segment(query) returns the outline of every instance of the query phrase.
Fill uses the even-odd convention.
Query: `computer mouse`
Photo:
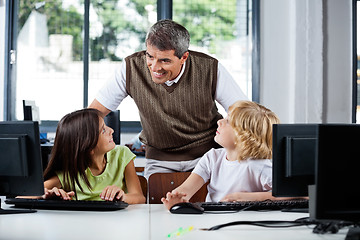
[[[174,214],[202,214],[204,211],[204,209],[196,204],[195,203],[187,202],[182,202],[174,205],[170,208],[170,212]]]

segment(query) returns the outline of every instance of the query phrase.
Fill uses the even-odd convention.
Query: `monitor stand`
[[[351,227],[351,229],[350,227],[346,236],[345,240],[356,240],[360,239],[360,227]]]
[[[37,210],[29,209],[2,209],[1,206],[1,198],[0,201],[0,215],[9,214],[27,213],[33,213],[37,212]]]

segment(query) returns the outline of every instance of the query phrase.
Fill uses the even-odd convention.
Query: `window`
[[[359,70],[360,64],[360,52],[359,54],[360,46],[360,36],[358,35],[360,32],[360,18],[358,10],[360,5],[360,0],[357,0],[354,4],[353,8],[354,7],[356,14],[356,23],[355,21],[353,25],[357,27],[353,29],[356,34],[354,33],[354,39],[356,39],[357,40],[355,44],[354,43],[355,52],[354,56],[357,56],[356,59],[354,68],[356,69],[356,76],[354,81],[356,81],[354,84],[354,90],[356,98],[354,101],[354,105],[357,106],[355,110],[356,114],[353,118],[353,122],[360,123],[360,68]]]
[[[145,0],[128,1],[108,0],[106,1],[91,1],[90,8],[90,32],[89,43],[90,41],[89,53],[90,57],[89,62],[89,93],[88,102],[91,103],[95,97],[98,91],[103,85],[113,74],[116,68],[125,57],[137,51],[145,49],[145,39],[148,28],[157,21],[156,4],[156,0]],[[127,96],[120,105],[120,113],[126,113],[121,115],[121,121],[140,121],[138,111],[133,99]]]
[[[191,37],[191,42],[190,49],[206,53],[213,56],[219,60],[232,75],[243,91],[251,100],[252,96],[251,72],[251,55],[252,51],[251,47],[251,7],[249,1],[245,0],[230,0],[226,1],[218,0],[214,1],[202,0],[173,0],[173,20],[187,27]],[[219,111],[223,113],[226,112],[220,107],[218,107]]]
[[[62,116],[71,111],[82,108],[83,104],[83,25],[84,7],[81,0],[77,1],[47,1],[41,2],[35,1],[21,0],[19,1],[16,37],[16,53],[15,84],[13,85],[16,90],[14,93],[15,108],[16,110],[15,119],[23,119],[22,100],[34,100],[40,111],[40,119],[53,120],[59,120]]]
[[[16,59],[10,64],[7,82],[10,87],[8,101],[5,118],[9,120],[23,119],[22,100],[33,100],[40,109],[40,119],[57,121],[67,113],[86,106],[94,99],[97,92],[112,75],[115,69],[125,57],[134,52],[145,49],[144,42],[148,28],[158,19],[158,4],[167,1],[163,0],[84,0],[55,0],[49,1],[19,0],[8,3],[14,11],[9,13],[11,17],[15,17],[9,36],[12,36],[12,46],[7,50]],[[252,92],[252,26],[252,0],[230,0],[224,1],[196,0],[173,0],[172,5],[168,6],[172,11],[174,20],[186,26],[191,36],[191,44],[190,49],[204,52],[216,57],[230,72],[243,90],[251,100]],[[131,98],[126,98],[120,106],[121,116],[121,121],[139,121],[137,109]]]

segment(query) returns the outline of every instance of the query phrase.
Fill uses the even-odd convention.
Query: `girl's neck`
[[[94,154],[93,156],[91,165],[89,167],[91,171],[94,176],[100,175],[105,169],[107,161],[106,162],[105,154]]]

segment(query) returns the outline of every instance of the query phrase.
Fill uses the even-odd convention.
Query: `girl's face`
[[[112,134],[114,133],[113,129],[105,125],[103,118],[100,118],[99,122],[100,124],[100,130],[99,128],[100,133],[98,141],[96,148],[95,148],[98,153],[105,153],[111,150],[115,147],[115,143],[114,143]]]
[[[235,134],[233,129],[229,123],[227,119],[221,119],[217,121],[218,126],[214,140],[223,147],[229,149],[235,149]]]

